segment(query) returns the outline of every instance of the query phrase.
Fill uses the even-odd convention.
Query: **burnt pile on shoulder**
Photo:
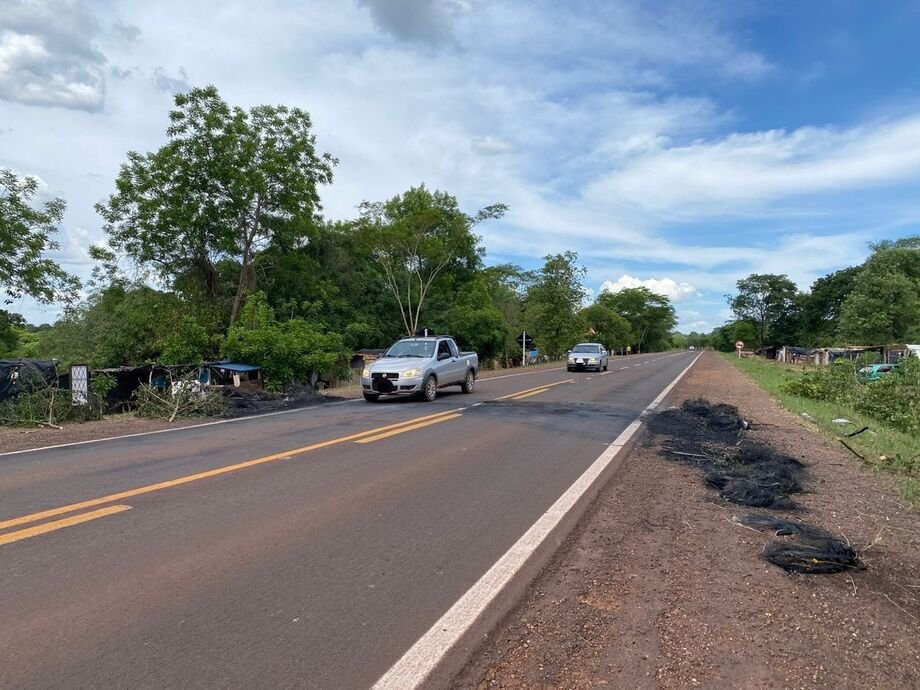
[[[799,509],[790,496],[804,491],[806,467],[800,460],[779,452],[767,444],[751,440],[746,433],[750,426],[733,406],[722,404],[714,405],[703,399],[685,401],[681,407],[663,411],[649,420],[648,427],[651,433],[663,439],[662,447],[668,459],[691,465],[701,470],[707,485],[719,491],[723,499],[746,506],[784,510]],[[739,524],[760,531],[772,531],[777,538],[766,543],[761,554],[764,559],[788,571],[811,574],[823,574],[865,568],[857,551],[846,541],[818,527],[765,514],[753,514],[732,519]]]
[[[748,441],[743,434],[750,426],[733,406],[722,404],[714,405],[703,399],[685,401],[681,407],[662,412],[651,419],[648,426],[653,434],[668,438],[663,448],[668,458],[695,466],[703,470],[706,483],[719,491],[721,496],[727,500],[746,506],[783,509],[796,509],[796,504],[789,496],[804,490],[805,466],[799,460],[783,454],[766,445]]]
[[[764,547],[761,555],[766,560],[788,571],[809,574],[831,574],[851,569],[862,570],[866,568],[855,548],[844,540],[820,528],[800,522],[784,520],[773,516],[760,514],[751,514],[732,519],[742,525],[761,531],[772,531],[775,536],[786,538],[769,541]]]

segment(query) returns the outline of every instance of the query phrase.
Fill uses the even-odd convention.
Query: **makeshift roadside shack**
[[[264,383],[262,375],[262,366],[226,361],[217,361],[213,362],[206,362],[198,366],[198,380],[201,385],[211,390],[225,390],[229,392],[236,390],[244,392],[256,392],[264,389]]]
[[[23,392],[27,392],[40,388],[57,386],[56,362],[52,360],[22,359],[5,359],[0,361],[0,400],[6,399]]]

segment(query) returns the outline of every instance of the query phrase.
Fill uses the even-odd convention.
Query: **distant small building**
[[[366,365],[367,366],[381,357],[386,352],[386,348],[378,349],[363,348],[355,351],[350,361],[350,368],[361,372]]]
[[[777,350],[775,357],[777,361],[798,364],[803,364],[813,361],[815,352],[813,348],[807,348],[792,346],[783,346]]]

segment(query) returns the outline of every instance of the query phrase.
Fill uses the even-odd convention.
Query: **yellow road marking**
[[[430,415],[372,429],[352,435],[341,437],[299,448],[285,451],[238,463],[158,483],[116,493],[7,520],[0,522],[0,530],[57,516],[158,491],[225,474],[247,468],[283,459],[354,440],[389,430],[453,414],[453,410]]]
[[[600,376],[605,376],[613,373],[613,371],[606,371],[600,374],[598,375]]]
[[[402,427],[380,434],[360,439],[355,443],[364,444],[374,442],[379,440],[439,423],[457,418],[463,416],[460,414],[451,414],[417,424]]]
[[[528,389],[496,398],[496,400],[514,399],[518,396],[534,391],[538,391],[542,392],[551,387],[570,383],[574,383],[574,379],[568,379],[566,380]]]
[[[525,393],[512,398],[510,399],[515,401],[520,400],[543,393],[549,390],[547,387],[540,389]]]
[[[0,535],[0,546],[41,535],[47,533],[129,510],[132,506],[124,505],[114,505],[94,511],[80,514],[59,520]]]

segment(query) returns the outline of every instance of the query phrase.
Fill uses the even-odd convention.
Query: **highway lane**
[[[684,354],[671,357],[656,355],[612,360],[610,374],[553,372],[483,381],[474,395],[446,394],[433,404],[397,401],[371,405],[362,402],[164,434],[0,457],[0,600],[5,614],[0,622],[0,683],[3,687],[110,686],[155,687],[360,687],[372,684],[535,520],[691,359]],[[10,535],[117,506],[123,510],[4,544]],[[99,503],[16,524],[10,522],[96,499]],[[110,495],[128,493],[205,472],[218,473],[109,500]],[[273,459],[229,472],[220,468],[276,455]],[[291,456],[288,451],[326,444]]]

